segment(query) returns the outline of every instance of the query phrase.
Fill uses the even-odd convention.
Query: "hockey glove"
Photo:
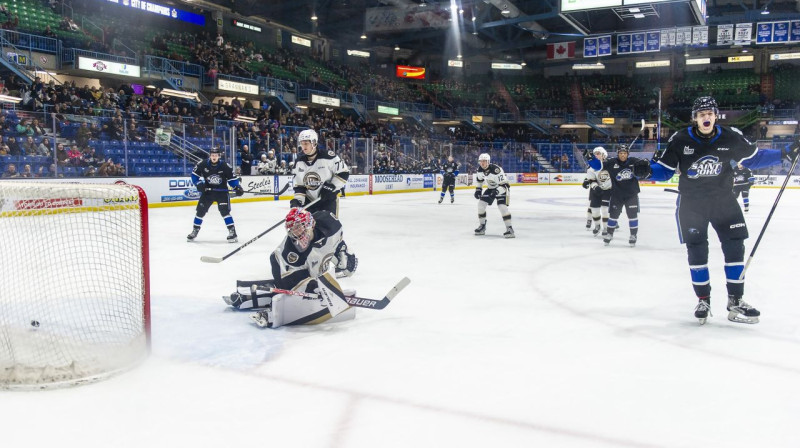
[[[198,192],[202,193],[201,194],[205,192],[206,188],[205,182],[201,181],[202,182],[198,182],[195,186]]]
[[[649,177],[652,173],[650,164],[649,160],[641,159],[635,162],[633,167],[634,175],[638,178],[645,179]]]
[[[498,194],[498,190],[496,188],[494,189],[487,189],[486,192],[491,199],[495,199]]]
[[[482,189],[480,188],[476,188],[474,195],[475,199],[480,199],[482,195]]]
[[[592,183],[589,179],[585,179],[582,184],[582,187],[585,189],[589,189]]]
[[[291,199],[289,204],[290,208],[301,208],[303,205],[300,200],[299,200],[295,198],[293,199]]]
[[[235,196],[239,197],[244,195],[244,189],[243,189],[240,184],[239,186],[235,187]]]
[[[792,144],[787,146],[784,152],[786,157],[792,162],[797,158],[800,151],[800,138]]]
[[[320,197],[324,200],[333,200],[338,196],[337,188],[335,185],[329,182],[325,182],[321,187],[320,193]]]

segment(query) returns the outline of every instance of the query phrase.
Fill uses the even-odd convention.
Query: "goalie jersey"
[[[315,221],[313,236],[306,250],[300,250],[288,236],[283,241],[271,255],[270,260],[272,275],[277,287],[284,289],[292,289],[301,282],[309,278],[316,278],[326,273],[332,260],[336,264],[334,256],[336,249],[343,237],[342,225],[334,215],[327,211],[319,211],[312,214]]]
[[[349,175],[349,167],[333,151],[320,149],[312,162],[304,153],[299,157],[296,163],[293,183],[295,196],[303,205],[320,197],[323,183],[329,182],[335,185],[338,191],[345,186]]]

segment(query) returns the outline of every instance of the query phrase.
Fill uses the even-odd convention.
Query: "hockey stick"
[[[280,196],[289,188],[290,184],[288,182],[280,191],[276,193],[268,192],[262,192],[251,190],[244,191],[245,194],[261,195]],[[212,189],[209,191],[224,192],[231,193],[235,193],[235,190],[223,189]]]
[[[379,300],[354,296],[345,296],[344,298],[348,305],[355,307],[374,309],[380,310],[385,308],[397,294],[399,294],[410,282],[409,277],[405,277],[395,284],[383,298]],[[277,288],[269,288],[268,291],[272,293],[298,296],[307,298],[318,299],[319,294],[296,291]]]
[[[680,191],[675,189],[669,188],[664,188],[665,193],[666,192],[669,192],[677,194],[680,194]]]
[[[201,261],[208,263],[220,263],[254,242],[262,237],[279,226],[285,222],[285,219],[283,219],[277,223],[250,240],[241,245],[233,251],[222,257],[201,256]],[[320,200],[320,198],[318,198],[305,205],[302,209],[306,209]]]
[[[746,272],[753,259],[755,253],[758,247],[768,225],[775,211],[779,201],[792,175],[800,157],[795,157],[783,183],[762,228],[746,263],[742,272],[739,277],[739,280],[743,280]]]
[[[639,132],[633,140],[628,146],[629,150],[631,148],[643,133],[646,126],[645,120],[643,118],[641,121],[641,127]]]

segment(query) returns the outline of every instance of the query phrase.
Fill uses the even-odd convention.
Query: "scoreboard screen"
[[[425,68],[423,67],[396,65],[396,76],[400,78],[425,79]]]

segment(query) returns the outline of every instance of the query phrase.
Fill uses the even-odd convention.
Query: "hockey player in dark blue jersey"
[[[187,241],[193,241],[197,236],[203,222],[203,218],[213,203],[217,203],[219,212],[223,218],[229,233],[227,237],[228,242],[234,243],[238,241],[233,219],[230,214],[230,202],[229,187],[234,188],[236,196],[242,196],[244,191],[240,184],[239,177],[235,175],[231,166],[220,160],[222,151],[218,148],[212,148],[207,159],[197,163],[191,174],[191,179],[201,195],[196,208],[196,215],[194,219],[192,232],[187,237]]]
[[[454,203],[454,191],[456,178],[459,173],[459,165],[456,161],[455,163],[452,155],[448,157],[448,161],[442,165],[440,172],[442,174],[443,178],[441,193],[438,203],[442,203],[445,197],[447,191],[449,188],[451,203]]]
[[[749,211],[749,191],[755,180],[751,170],[739,163],[733,170],[733,191],[734,195],[737,200],[741,193],[745,213]]]
[[[629,243],[632,247],[636,244],[638,236],[639,186],[638,177],[635,173],[635,167],[642,164],[649,165],[647,160],[629,157],[629,147],[621,144],[617,152],[617,157],[602,161],[595,158],[590,161],[590,167],[598,171],[603,170],[607,171],[612,182],[607,233],[603,238],[604,245],[609,245],[613,237],[618,224],[618,220],[624,207],[627,214],[630,234]]]
[[[694,102],[692,113],[694,124],[671,135],[664,153],[657,154],[648,166],[639,166],[637,175],[651,174],[651,179],[658,181],[670,179],[676,170],[680,172],[679,189],[676,212],[680,242],[686,244],[692,284],[698,300],[694,315],[703,325],[710,314],[710,277],[708,267],[708,225],[712,226],[720,241],[725,261],[728,320],[753,324],[759,321],[760,312],[742,299],[744,292],[744,241],[748,236],[748,230],[741,210],[732,191],[734,165],[738,163],[753,169],[779,164],[784,156],[792,160],[797,159],[799,146],[795,144],[781,150],[760,148],[747,140],[738,129],[716,124],[719,111],[716,101],[711,97],[700,97]]]

